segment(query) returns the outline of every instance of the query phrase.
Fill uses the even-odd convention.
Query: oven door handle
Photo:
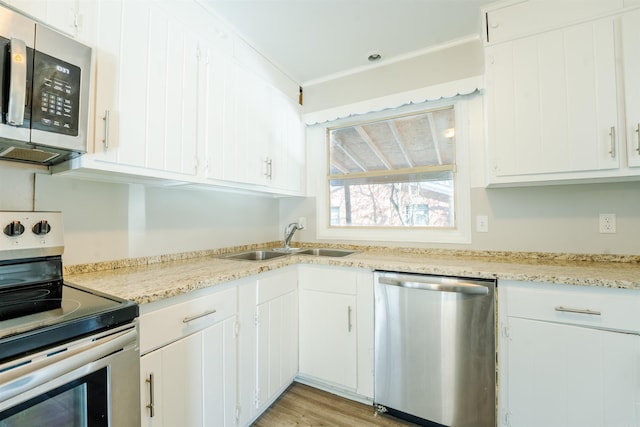
[[[40,359],[36,359],[31,362],[0,374],[0,401],[4,401],[23,393],[70,372],[80,369],[79,376],[83,376],[90,373],[91,368],[90,363],[107,356],[137,342],[137,331],[136,328],[113,334],[96,341],[90,339],[75,346],[70,347],[65,350]]]

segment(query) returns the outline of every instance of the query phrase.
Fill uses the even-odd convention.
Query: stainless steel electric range
[[[64,282],[62,273],[63,231],[62,215],[58,212],[24,212],[0,211],[0,426],[32,426],[36,425],[59,426],[140,426],[139,389],[139,354],[136,322],[138,307],[135,303]]]

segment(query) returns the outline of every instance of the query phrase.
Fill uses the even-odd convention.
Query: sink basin
[[[355,251],[338,249],[322,248],[314,248],[302,250],[297,252],[297,254],[310,255],[332,257],[343,257],[355,253]]]
[[[286,256],[289,254],[284,252],[270,251],[257,250],[253,251],[250,251],[220,256],[225,259],[241,260],[256,261],[261,261],[268,260],[280,257]]]

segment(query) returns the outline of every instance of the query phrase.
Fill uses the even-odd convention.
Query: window
[[[394,227],[455,229],[456,225],[456,179],[456,137],[455,108],[450,105],[443,108],[422,111],[366,122],[328,129],[329,161],[329,173],[328,177],[330,221],[330,227]]]
[[[475,141],[473,152],[479,165],[483,162],[482,97],[473,94],[434,101],[408,104],[403,106],[335,120],[307,128],[309,189],[315,200],[317,219],[316,237],[320,239],[347,241],[436,243],[467,244],[471,242],[470,208],[471,204],[471,174],[469,158],[472,137]],[[475,177],[479,177],[479,168],[474,168]]]

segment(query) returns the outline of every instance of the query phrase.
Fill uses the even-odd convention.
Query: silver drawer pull
[[[200,314],[188,317],[186,317],[183,319],[183,323],[188,323],[192,321],[196,320],[209,315],[215,314],[218,311],[214,309]]]
[[[563,312],[576,313],[581,314],[594,315],[598,316],[601,315],[601,311],[595,311],[587,309],[583,309],[569,308],[561,306],[557,306],[559,307],[555,307],[555,311]]]

